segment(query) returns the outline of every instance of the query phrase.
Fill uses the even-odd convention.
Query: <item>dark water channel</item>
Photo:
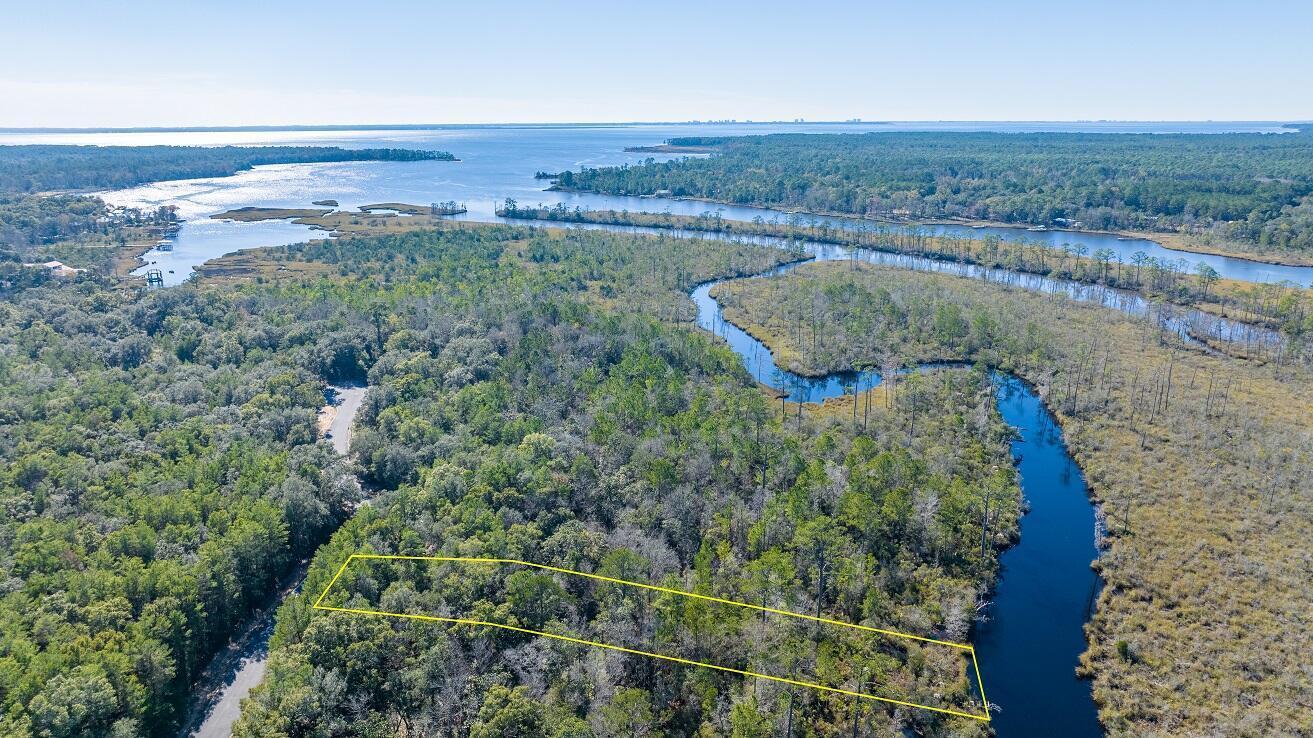
[[[1067,450],[1060,427],[1033,388],[1018,377],[994,371],[997,405],[1004,420],[1019,432],[1011,450],[1018,467],[1021,490],[1030,510],[1021,519],[1021,540],[1001,555],[1001,576],[985,621],[978,625],[972,638],[989,702],[997,707],[991,724],[1001,738],[1102,737],[1089,682],[1076,678],[1074,670],[1086,644],[1083,629],[1100,582],[1089,564],[1098,556],[1095,540],[1095,514],[1081,470]],[[720,305],[709,294],[715,282],[698,286],[691,295],[697,306],[697,325],[724,338],[759,382],[788,393],[789,399],[814,402],[852,392],[854,381],[864,390],[881,383],[878,371],[841,372],[819,377],[801,377],[777,366],[768,347],[722,317]],[[783,274],[797,265],[787,265],[760,276]],[[828,258],[846,258],[837,252]]]

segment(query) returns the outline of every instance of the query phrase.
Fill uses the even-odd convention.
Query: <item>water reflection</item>
[[[1094,511],[1081,470],[1067,450],[1061,430],[1033,388],[1018,378],[992,371],[998,409],[1004,421],[1018,430],[1011,450],[1018,469],[1020,487],[1030,510],[1021,518],[1021,541],[1000,555],[1001,575],[985,617],[972,638],[990,702],[997,707],[992,724],[996,734],[1005,738],[1039,738],[1057,735],[1090,738],[1102,735],[1089,683],[1075,678],[1075,666],[1086,645],[1083,629],[1100,582],[1089,564],[1097,557]],[[756,380],[786,394],[788,400],[813,402],[878,386],[882,378],[878,370],[839,372],[820,377],[803,377],[778,367],[768,347],[722,317],[721,305],[709,295],[716,282],[700,285],[692,292],[699,326],[724,338]],[[819,247],[817,258],[847,258],[846,251]],[[945,363],[927,363],[901,371],[918,372],[942,368]],[[797,267],[791,263],[761,276],[776,276]]]
[[[822,125],[654,125],[574,127],[472,127],[355,131],[271,131],[0,134],[0,143],[61,142],[97,143],[284,144],[336,145],[351,148],[375,146],[448,150],[460,158],[459,162],[350,162],[264,166],[230,177],[156,183],[102,194],[111,204],[149,208],[173,204],[187,221],[180,230],[174,256],[149,255],[176,273],[169,283],[181,282],[199,264],[250,244],[252,240],[224,232],[243,224],[200,223],[207,216],[236,207],[309,207],[313,200],[336,199],[345,210],[377,202],[400,201],[420,204],[453,200],[466,204],[470,212],[460,218],[477,221],[495,220],[494,209],[507,197],[526,205],[563,203],[570,208],[630,210],[695,215],[718,209],[726,219],[791,219],[792,213],[750,207],[713,205],[706,202],[542,191],[546,181],[534,179],[534,172],[632,164],[647,158],[671,158],[646,152],[625,152],[626,147],[650,145],[671,137],[701,135],[725,136],[787,132],[854,133],[907,130],[1092,131],[1280,131],[1278,124],[1088,124],[1000,123],[988,124],[858,123]],[[1162,261],[1210,264],[1223,277],[1266,283],[1288,281],[1305,286],[1313,282],[1313,267],[1290,267],[1171,250],[1151,241],[1100,234],[1054,231],[1030,232],[1022,228],[974,228],[964,225],[922,226],[927,234],[981,237],[988,235],[1057,247],[1067,243],[1083,245],[1090,252],[1108,248],[1128,264],[1137,250]],[[842,228],[870,228],[871,222],[838,217],[802,216],[806,221]],[[297,231],[270,232],[271,241],[254,245],[277,245],[317,235],[305,227]]]

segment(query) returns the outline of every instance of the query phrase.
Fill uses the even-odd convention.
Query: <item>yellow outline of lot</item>
[[[349,555],[313,604],[312,609],[361,615],[369,615],[502,629],[677,663],[705,668],[865,699],[989,722],[988,705],[974,647],[970,645],[855,624],[675,589],[513,559],[467,557],[417,556],[354,553]],[[605,643],[499,623],[470,619],[411,614],[328,606],[321,603],[351,563],[356,560],[389,560],[516,565],[654,591],[820,623],[960,649],[969,653],[986,712],[982,715],[925,705],[799,680],[765,674]]]

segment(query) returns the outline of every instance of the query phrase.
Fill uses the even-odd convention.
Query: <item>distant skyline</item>
[[[148,1],[117,4],[55,2],[7,7],[0,37],[0,127],[143,127],[358,124],[599,122],[717,120],[932,120],[1313,121],[1313,59],[1305,38],[1313,23],[1313,3],[1113,0],[1080,6],[1033,0],[838,3],[712,2],[635,6],[586,0],[568,4],[496,2],[460,5],[412,2],[231,2],[213,4]]]

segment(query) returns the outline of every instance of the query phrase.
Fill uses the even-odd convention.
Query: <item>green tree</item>
[[[770,738],[774,733],[773,722],[770,717],[761,712],[755,699],[740,702],[733,705],[730,718],[732,738]]]
[[[1206,300],[1211,286],[1220,278],[1220,274],[1212,267],[1206,263],[1201,261],[1196,266],[1198,280],[1200,288],[1200,298]]]
[[[478,718],[470,730],[470,738],[550,738],[546,711],[541,701],[530,698],[523,687],[510,688],[496,684],[487,693],[478,714]]]
[[[116,724],[115,716],[121,712],[116,692],[105,671],[98,666],[86,665],[78,667],[69,673],[55,676],[42,691],[31,699],[28,710],[37,735],[52,738],[119,738],[133,721],[128,720]]]
[[[517,571],[506,578],[506,589],[509,603],[512,611],[520,621],[530,627],[538,628],[548,621],[561,614],[568,605],[571,598],[550,574],[527,571]]]
[[[654,712],[652,707],[649,693],[645,690],[634,688],[619,689],[611,700],[599,710],[600,719],[607,735],[619,738],[642,738],[653,734],[656,729]]]

